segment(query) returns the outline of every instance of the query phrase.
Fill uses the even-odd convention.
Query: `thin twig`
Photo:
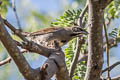
[[[120,64],[120,61],[119,61],[117,62],[112,65],[108,67],[103,70],[102,69],[102,73],[106,72],[109,68],[109,72],[110,71],[115,67]]]
[[[22,31],[22,30],[19,18],[17,12],[15,2],[15,0],[12,0],[12,7],[16,18],[19,29]]]
[[[10,56],[4,60],[0,61],[0,66],[2,66],[3,65],[11,62],[12,58]],[[27,52],[27,50],[25,49],[21,49],[20,52],[23,53]]]
[[[86,2],[86,5],[82,11],[78,20],[78,24],[80,27],[84,27],[82,21],[83,18],[88,9],[88,2]]]
[[[77,40],[77,45],[76,50],[74,54],[73,60],[70,67],[70,71],[69,74],[71,78],[72,78],[74,71],[78,62],[79,57],[80,53],[80,48],[81,50],[82,45],[79,44],[82,44],[83,40],[82,42],[81,38],[77,38],[80,40]]]
[[[72,79],[73,74],[77,64],[80,52],[81,47],[83,43],[80,42],[84,42],[80,40],[82,40],[79,36],[77,39],[77,43],[75,52],[72,63],[70,67],[69,74],[69,75]],[[86,2],[86,5],[82,12],[81,11],[80,18],[78,20],[79,22],[78,23],[80,27],[84,27],[82,24],[82,20],[84,16],[88,9],[88,6]]]
[[[11,61],[11,57],[10,56],[4,60],[0,61],[0,66],[4,65],[4,64],[12,62]]]
[[[110,72],[109,67],[109,42],[108,38],[107,31],[105,23],[105,20],[104,23],[104,28],[106,41],[106,48],[107,60],[107,68],[108,66],[107,75],[107,79],[110,80],[110,74],[109,70]]]
[[[22,35],[20,30],[17,29],[7,21],[8,20],[3,19],[5,25],[7,25],[7,27],[11,29],[16,35],[20,37],[23,41],[28,42],[28,40]]]
[[[78,61],[78,63],[82,63],[81,62],[86,60],[88,57],[88,53],[82,53],[79,58]]]

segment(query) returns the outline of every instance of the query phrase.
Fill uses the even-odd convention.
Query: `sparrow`
[[[85,34],[87,34],[89,33],[85,30],[79,27],[51,27],[47,28],[41,29],[35,32],[22,32],[22,36],[23,35],[30,41],[32,41],[36,43],[45,47],[52,48],[54,47],[54,49],[57,45],[57,47],[61,47],[68,43],[69,41],[76,37],[78,37]]]

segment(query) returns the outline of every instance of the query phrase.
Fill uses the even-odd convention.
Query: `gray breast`
[[[58,33],[60,34],[54,33],[50,33],[48,34],[40,35],[34,36],[30,36],[26,38],[30,41],[32,41],[42,46],[50,48],[52,47],[56,47],[56,45],[60,47],[64,46],[68,41],[69,40],[66,40],[70,38],[64,37],[63,34]],[[66,39],[64,38],[68,38]]]

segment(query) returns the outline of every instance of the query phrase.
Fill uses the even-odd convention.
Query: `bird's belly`
[[[48,37],[44,35],[45,36],[40,35],[42,36],[33,37],[35,36],[31,37],[27,37],[28,40],[31,41],[32,41],[42,46],[50,48],[54,47],[54,49],[57,45],[57,47],[61,47],[65,45],[65,43],[58,39],[50,38],[48,38]]]

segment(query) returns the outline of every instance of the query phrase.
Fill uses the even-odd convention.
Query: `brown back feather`
[[[29,35],[35,36],[33,35],[40,35],[50,33],[63,29],[62,27],[51,27],[47,28],[41,29],[35,32],[33,32]]]

